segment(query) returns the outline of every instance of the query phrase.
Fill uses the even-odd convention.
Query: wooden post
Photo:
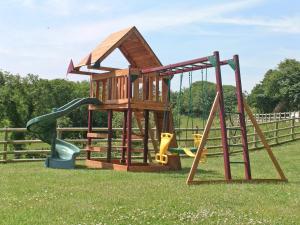
[[[93,111],[88,108],[88,133],[91,133],[92,131],[92,125],[93,115]],[[93,97],[93,85],[92,76],[90,76],[90,97]],[[88,149],[91,145],[92,139],[93,138],[89,137],[87,139],[87,143]],[[87,159],[90,160],[91,156],[91,152],[89,151],[87,151]]]
[[[281,111],[279,114],[279,120],[281,120]]]
[[[106,94],[107,86],[106,88],[107,82],[107,80],[103,80],[102,83],[102,101],[105,102],[106,100]]]
[[[149,120],[149,110],[144,110],[144,120],[145,118],[144,125],[144,149],[143,162],[146,163],[147,163],[148,149],[148,138]],[[144,74],[145,79],[145,82],[143,87],[145,90],[145,99],[148,100],[151,95],[149,93],[149,81],[150,83],[149,77],[145,77],[146,76]],[[151,90],[152,92],[152,88],[151,86]]]
[[[191,184],[193,180],[198,166],[201,158],[202,153],[208,137],[210,130],[212,124],[215,116],[215,114],[219,105],[219,92],[217,92],[217,93],[212,106],[208,119],[204,129],[202,138],[197,150],[193,163],[191,168],[186,182],[187,184]]]
[[[123,122],[122,137],[122,148],[121,159],[121,163],[125,164],[123,163],[127,162],[125,160],[126,146],[125,148],[126,142],[126,136],[127,120],[127,112],[125,109],[123,116]]]
[[[155,99],[158,103],[159,101],[159,77],[156,73],[155,80]]]
[[[61,128],[59,126],[56,128],[57,132],[57,137],[58,139],[62,139],[62,131],[58,128]]]
[[[264,135],[257,122],[252,114],[251,110],[250,109],[245,100],[244,101],[244,106],[247,113],[252,123],[256,129],[257,132],[261,140],[261,141],[265,148],[271,160],[281,179],[287,181],[287,179],[284,174],[278,162],[271,149],[271,148],[267,142],[267,141]]]
[[[278,144],[278,135],[279,123],[276,119],[275,124],[275,129],[274,133],[275,137],[275,143]]]
[[[239,59],[238,55],[233,55],[233,59],[235,63],[235,74],[237,98],[238,107],[239,115],[239,119],[241,130],[242,141],[243,151],[243,157],[245,165],[245,177],[247,180],[251,179],[251,171],[249,155],[248,147],[247,134],[247,129],[245,121],[244,105],[243,98],[242,88],[240,72]]]
[[[92,121],[93,111],[89,109],[88,110],[88,133],[91,133],[92,131]],[[88,147],[90,147],[92,142],[92,138],[90,137],[88,137],[87,140],[88,140],[87,143]],[[90,161],[91,156],[91,152],[89,151],[87,151],[87,159],[89,159]]]
[[[223,151],[224,165],[225,179],[227,180],[231,180],[231,173],[229,157],[229,150],[227,140],[226,124],[225,117],[224,101],[223,94],[222,82],[221,73],[220,63],[219,52],[215,51],[214,54],[215,59],[216,63],[215,67],[216,81],[217,91],[220,95],[219,100],[219,113],[221,132]]]
[[[139,78],[137,78],[134,82],[133,98],[136,102],[137,101],[139,100]],[[127,96],[126,92],[125,95],[126,96]]]
[[[144,149],[143,162],[146,163],[147,163],[148,151],[148,140],[149,136],[148,138],[149,122],[149,110],[145,110],[144,113],[145,122],[144,127]]]
[[[128,82],[127,80],[128,102],[127,119],[127,166],[128,168],[131,164],[131,157],[132,139],[131,141],[132,135],[132,111],[131,106],[132,88],[132,84],[131,79],[130,70],[129,68]]]
[[[8,140],[8,129],[9,128],[5,127],[4,136],[4,142],[3,149],[4,147],[3,151],[4,150],[3,158],[4,162],[7,162],[7,152],[8,142],[7,144]]]
[[[295,138],[295,118],[294,116],[291,120],[291,132],[290,130],[291,134],[291,139],[294,140]]]
[[[108,141],[107,145],[108,143],[107,152],[107,162],[111,162],[112,148],[112,122],[113,112],[110,108],[110,110],[108,110]]]

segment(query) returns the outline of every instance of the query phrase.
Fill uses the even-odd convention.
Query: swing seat
[[[196,147],[186,148],[180,147],[176,147],[178,148],[169,148],[169,152],[176,154],[184,154],[189,155],[187,154],[185,153],[187,152],[192,155],[194,155],[190,157],[194,157],[197,150],[197,148]]]
[[[194,142],[194,147],[198,148],[197,147],[199,146],[202,139],[202,136],[204,135],[200,134],[193,134]]]
[[[182,155],[186,155],[190,157],[195,157],[195,153],[197,152],[197,148],[195,147],[189,148],[185,148],[179,147],[177,148],[169,148],[169,152],[173,153],[174,154]],[[206,148],[204,148],[201,156],[200,162],[203,163],[207,162],[207,154],[208,152]]]
[[[173,134],[169,133],[161,133],[160,151],[155,156],[155,160],[163,164],[167,164],[168,160],[168,156],[167,155],[169,146],[173,137]]]

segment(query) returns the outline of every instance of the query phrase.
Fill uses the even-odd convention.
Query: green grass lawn
[[[290,183],[266,184],[215,184],[195,186],[187,186],[185,182],[192,159],[182,159],[183,170],[179,172],[151,173],[134,173],[118,172],[107,170],[91,170],[79,165],[76,170],[67,170],[47,169],[40,163],[0,164],[0,224],[113,224],[252,224],[269,224],[288,225],[300,223],[300,166],[299,141],[274,148],[274,151]],[[253,170],[253,177],[273,178],[277,176],[264,151],[251,152],[251,159]],[[208,158],[207,163],[201,167],[197,175],[205,179],[223,177],[223,171],[222,158],[218,157]],[[233,176],[237,178],[243,176],[243,169],[241,165],[232,165]],[[234,155],[231,160],[237,160],[242,156]]]

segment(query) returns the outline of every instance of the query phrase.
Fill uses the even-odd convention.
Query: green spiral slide
[[[90,104],[98,105],[102,103],[98,99],[94,98],[79,98],[75,99],[61,107],[53,109],[53,112],[32,119],[28,121],[26,127],[28,131],[35,134],[38,138],[47,143],[51,145],[51,155],[47,158],[45,163],[46,167],[54,168],[73,169],[75,166],[75,158],[80,154],[80,149],[76,146],[63,140],[57,138],[56,128],[57,126],[57,119],[68,114],[69,113],[83,105]]]

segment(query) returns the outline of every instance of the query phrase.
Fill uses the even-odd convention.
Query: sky
[[[229,59],[235,54],[239,54],[243,88],[247,93],[258,83],[262,80],[266,70],[276,68],[278,63],[286,58],[300,59],[300,0],[230,0],[212,0],[208,1],[196,0],[154,0],[150,1],[132,0],[4,0],[0,3],[0,69],[24,76],[29,73],[38,75],[43,78],[50,79],[61,78],[75,81],[85,79],[79,75],[66,75],[67,66],[71,58],[76,63],[94,49],[106,36],[115,31],[132,26],[136,26],[164,65],[210,55],[217,49],[220,53],[221,59]],[[115,52],[103,62],[102,66],[124,67],[128,64],[119,52]],[[234,84],[234,73],[227,67],[222,70],[223,84]],[[172,87],[178,90],[179,80],[177,76],[172,82]],[[193,74],[194,81],[201,79],[199,70]],[[214,81],[213,71],[208,71],[208,81]],[[186,78],[184,85],[188,82]]]

